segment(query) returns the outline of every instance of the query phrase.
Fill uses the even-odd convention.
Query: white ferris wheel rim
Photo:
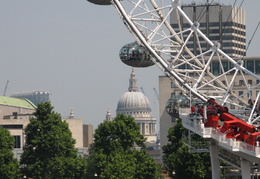
[[[166,1],[162,2],[162,0],[127,0],[121,1],[117,0],[113,0],[112,3],[116,9],[125,24],[138,43],[143,46],[152,54],[154,63],[158,65],[162,72],[177,84],[178,88],[182,91],[187,94],[191,93],[202,101],[206,102],[211,96],[203,93],[203,87],[210,87],[212,91],[223,94],[220,103],[224,106],[228,104],[243,103],[245,107],[248,102],[242,100],[241,95],[237,95],[233,93],[234,81],[237,76],[241,75],[247,88],[242,95],[249,95],[253,89],[255,89],[260,86],[260,82],[252,87],[247,82],[244,74],[250,75],[253,78],[260,81],[260,76],[257,75],[245,68],[242,60],[234,60],[221,50],[219,44],[208,39],[209,38],[200,31],[198,22],[192,22],[180,7],[179,0]],[[187,42],[190,38],[192,34],[197,39],[202,38],[211,47],[203,51],[199,43],[200,54],[194,55],[187,46]],[[187,28],[180,27],[179,32],[176,32],[171,26],[168,21],[169,18],[174,12],[177,17],[182,16],[189,25]],[[214,57],[220,64],[222,72],[217,75],[212,73],[209,69]],[[225,71],[221,62],[222,57],[223,58],[234,66],[232,69]],[[178,69],[182,64],[189,65],[190,69]],[[232,72],[233,71],[232,79],[228,81],[226,76]],[[192,77],[188,73],[193,73],[197,75]],[[225,79],[226,83],[225,85],[220,79]],[[184,52],[190,57],[184,57]],[[252,117],[253,112],[251,112],[250,118]],[[260,98],[258,94],[256,98]],[[247,119],[251,123],[251,119]],[[208,54],[207,58],[204,57]],[[158,3],[155,1],[161,1]]]

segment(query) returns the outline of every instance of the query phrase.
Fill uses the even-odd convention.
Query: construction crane
[[[158,128],[157,135],[157,143],[161,142],[160,141],[160,128]],[[154,93],[158,101],[159,104],[159,96],[157,90],[154,88],[153,87]],[[160,126],[160,121],[158,116],[157,121],[158,126]]]
[[[154,88],[153,88],[155,95],[157,97],[158,103],[159,101],[159,96],[157,90]]]
[[[3,94],[4,97],[6,94],[7,89],[9,81],[10,80],[7,80]]]
[[[140,87],[141,92],[146,96],[145,92],[144,91],[143,87]]]

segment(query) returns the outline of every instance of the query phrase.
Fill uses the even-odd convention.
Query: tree
[[[41,179],[42,178],[83,178],[86,168],[86,162],[84,158],[78,157],[77,153],[77,149],[74,147],[75,141],[72,137],[72,134],[66,122],[62,120],[60,115],[54,112],[50,102],[39,104],[37,109],[35,113],[35,118],[30,119],[30,122],[27,126],[25,130],[26,137],[26,141],[23,154],[21,156],[21,164],[25,165],[24,172],[27,177],[37,178]]]
[[[9,131],[8,130],[1,127],[0,128],[0,179],[14,179],[19,178],[20,173],[19,170],[19,164],[17,159],[14,159],[13,154],[14,156],[12,149],[13,151],[14,143],[14,137],[11,136]]]
[[[169,129],[168,138],[168,139],[170,143],[167,145],[163,147],[164,157],[164,161],[167,165],[170,173],[175,172],[175,178],[178,179],[186,178],[193,179],[209,179],[211,178],[211,174],[210,159],[209,153],[190,153],[188,147],[183,144],[182,139],[182,133],[186,130],[182,125],[181,120],[178,120],[176,125],[173,127]],[[193,136],[193,140],[202,140],[204,139],[199,136],[194,134]]]
[[[158,166],[153,160],[146,152],[145,141],[146,140],[142,134],[140,134],[140,130],[133,117],[127,116],[120,114],[112,121],[106,121],[98,126],[96,130],[94,135],[95,141],[90,148],[90,154],[87,159],[87,172],[88,178],[92,178],[95,174],[99,176],[99,178],[114,179],[122,178],[127,179],[148,179],[159,178]]]

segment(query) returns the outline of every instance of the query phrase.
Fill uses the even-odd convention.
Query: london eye
[[[242,172],[242,177],[247,179],[250,175],[250,162],[254,162],[260,164],[260,149],[259,151],[260,133],[258,130],[260,119],[260,105],[259,101],[260,95],[260,76],[246,68],[244,63],[243,56],[237,57],[230,57],[221,46],[220,40],[212,40],[208,37],[204,33],[198,18],[194,20],[189,18],[182,8],[179,0],[126,0],[122,1],[118,0],[88,0],[93,3],[103,5],[113,5],[121,18],[123,23],[128,29],[135,39],[135,43],[149,52],[149,60],[156,64],[165,75],[171,79],[181,92],[185,96],[191,101],[189,107],[178,106],[178,115],[183,121],[184,127],[197,134],[205,138],[211,140],[210,150],[211,156],[211,162],[213,170],[212,178],[220,178],[219,163],[215,162],[217,152],[216,147],[222,148],[243,158],[242,162],[239,166]],[[235,93],[236,86],[235,81],[239,81],[240,85],[244,86],[243,92],[239,94]],[[120,59],[131,59],[126,52],[124,57],[122,52]],[[218,65],[218,71],[214,71],[213,66]],[[253,84],[248,82],[249,78],[256,82]],[[142,63],[141,67],[145,67],[146,63]],[[193,43],[192,45],[188,42],[192,39]],[[196,46],[196,51],[192,50]],[[148,67],[152,63],[147,63]]]

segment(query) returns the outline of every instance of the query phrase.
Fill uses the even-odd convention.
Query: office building
[[[194,3],[187,5],[182,5],[181,7],[185,13],[191,20],[192,22],[199,21],[199,29],[213,42],[219,42],[223,51],[231,57],[242,57],[246,55],[246,35],[245,14],[245,10],[235,6],[229,5],[225,5],[217,3],[209,4],[210,3],[203,4],[199,4]],[[178,32],[179,30],[179,25],[182,27],[190,27],[186,20],[181,17],[180,24],[175,13],[171,13],[170,22],[175,31]],[[195,55],[200,54],[198,43],[196,37],[192,36],[188,42],[187,46]],[[209,49],[209,47],[204,40],[200,39],[202,51]],[[188,37],[188,33],[184,33],[184,38]]]

